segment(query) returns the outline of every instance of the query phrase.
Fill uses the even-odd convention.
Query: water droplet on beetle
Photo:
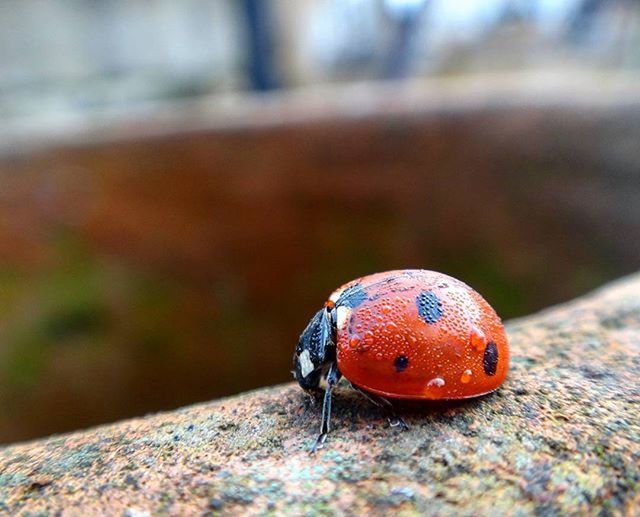
[[[481,352],[485,350],[486,344],[486,338],[482,330],[475,326],[471,329],[470,336],[470,343],[476,350]]]
[[[466,384],[470,382],[472,377],[472,371],[468,369],[462,373],[462,374],[460,379],[461,383]]]
[[[445,380],[439,377],[437,377],[432,379],[427,383],[427,387],[441,387],[445,385]]]

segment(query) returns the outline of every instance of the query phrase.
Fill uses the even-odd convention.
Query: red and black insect
[[[391,399],[441,400],[477,397],[493,391],[499,387],[506,377],[509,364],[509,348],[503,325],[494,310],[477,292],[462,282],[444,274],[425,270],[400,270],[369,275],[347,283],[332,293],[322,309],[315,314],[301,336],[294,355],[295,378],[304,390],[319,389],[321,378],[326,379],[321,429],[312,451],[323,445],[329,431],[332,389],[342,376],[374,403],[392,410]],[[395,423],[406,427],[406,423],[394,415]]]

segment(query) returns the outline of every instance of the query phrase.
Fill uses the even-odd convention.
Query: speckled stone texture
[[[345,514],[510,515],[640,515],[640,274],[618,282],[584,298],[507,324],[513,353],[511,373],[504,386],[495,394],[465,403],[404,408],[410,431],[390,428],[381,412],[344,386],[336,390],[334,428],[326,447],[313,458],[307,452],[319,425],[320,407],[292,383],[170,412],[6,448],[0,451],[0,513],[83,515],[101,513],[134,516],[153,514],[254,514],[287,513],[295,515]]]

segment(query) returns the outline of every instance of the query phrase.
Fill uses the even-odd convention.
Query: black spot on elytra
[[[435,293],[431,291],[424,291],[416,297],[416,303],[420,317],[430,324],[433,324],[440,320],[443,314],[442,303]]]
[[[365,301],[368,297],[367,293],[361,285],[362,284],[357,283],[344,290],[336,303],[337,306],[346,306],[352,308],[352,309],[357,307]]]
[[[484,370],[487,375],[492,376],[496,374],[498,359],[498,349],[496,343],[491,340],[487,345],[484,354],[483,360],[483,364]]]
[[[394,366],[397,372],[401,372],[405,370],[408,366],[409,362],[408,358],[406,356],[400,355],[401,356],[397,356],[394,362]]]

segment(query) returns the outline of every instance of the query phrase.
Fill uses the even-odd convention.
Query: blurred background
[[[205,400],[291,379],[291,354],[302,329],[333,288],[354,277],[391,268],[417,267],[444,271],[472,284],[506,318],[517,317],[576,296],[640,267],[640,3],[630,0],[71,0],[4,0],[0,6],[0,442],[21,440]]]

